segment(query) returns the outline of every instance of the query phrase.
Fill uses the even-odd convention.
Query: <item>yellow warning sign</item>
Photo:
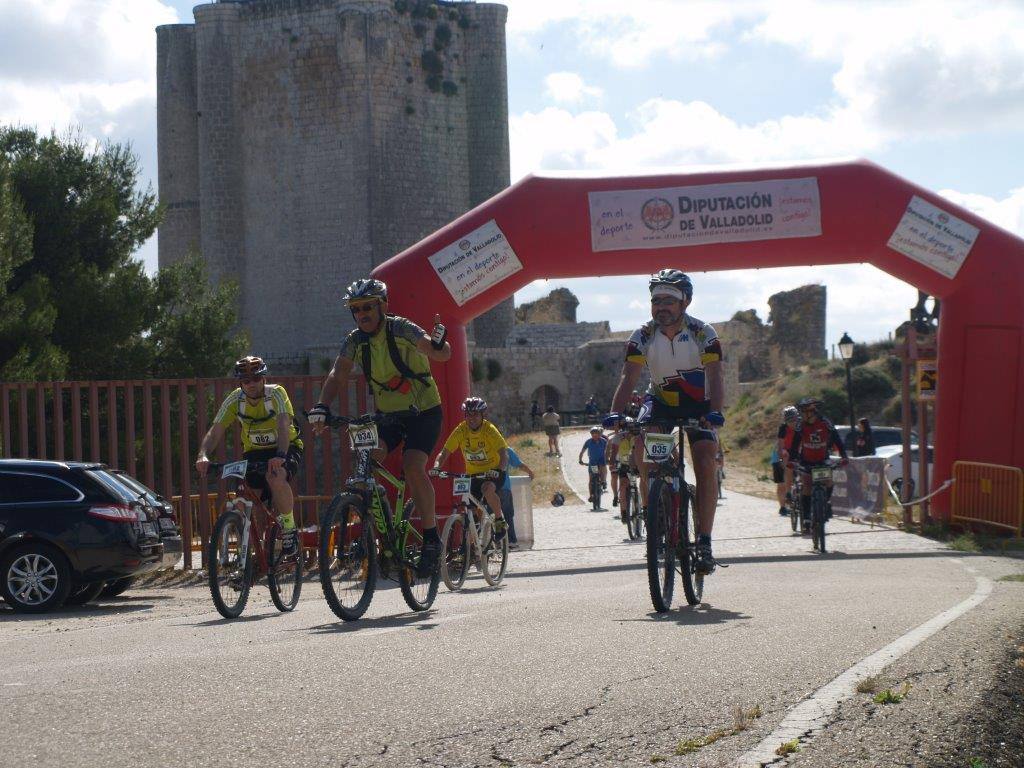
[[[936,397],[937,385],[937,368],[935,360],[919,360],[917,363],[917,387],[919,400],[924,401],[934,401]]]

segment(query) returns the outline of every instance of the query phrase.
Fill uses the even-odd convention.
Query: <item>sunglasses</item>
[[[350,304],[350,310],[354,313],[369,313],[377,306],[378,302],[370,302],[372,303],[360,304]]]
[[[679,302],[679,299],[669,296],[659,296],[651,299],[652,306],[669,306]]]
[[[246,377],[240,377],[240,383],[244,385],[248,384],[252,384],[261,382],[265,378],[262,376],[250,376]]]

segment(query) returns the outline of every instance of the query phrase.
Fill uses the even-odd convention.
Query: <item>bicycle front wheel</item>
[[[601,509],[600,505],[602,492],[602,487],[599,474],[591,474],[589,486],[593,512]]]
[[[673,521],[677,514],[676,497],[670,484],[662,478],[657,478],[651,488],[648,500],[647,531],[647,570],[651,600],[656,611],[663,612],[670,610],[674,584],[676,552],[673,537]]]
[[[319,574],[324,597],[334,613],[345,621],[356,621],[365,613],[372,599],[376,581],[376,546],[373,523],[366,514],[363,498],[355,494],[337,495],[321,517],[318,554]]]
[[[789,507],[791,526],[793,532],[797,533],[801,533],[800,509],[801,505],[800,497],[797,496],[789,501]]]
[[[414,611],[424,611],[430,608],[436,597],[440,580],[440,569],[436,567],[430,575],[421,577],[416,574],[416,568],[420,561],[423,543],[422,534],[412,526],[411,519],[414,508],[413,502],[409,500],[403,509],[399,542],[402,558],[411,565],[402,564],[400,568],[399,583],[403,597],[410,608]]]
[[[250,547],[244,562],[242,558],[244,519],[238,512],[230,511],[219,515],[209,542],[207,554],[208,580],[212,598],[217,611],[226,618],[236,618],[242,613],[247,602],[251,586],[254,563]]]
[[[812,497],[812,530],[813,548],[823,555],[826,552],[825,545],[825,513],[826,501],[824,488],[816,487],[813,492]]]
[[[500,584],[506,572],[508,557],[508,538],[507,533],[500,541],[495,541],[493,537],[493,520],[489,518],[484,524],[483,541],[487,543],[482,552],[481,564],[484,578],[488,585],[493,586]]]
[[[457,591],[462,587],[467,577],[469,566],[469,547],[468,534],[466,528],[466,516],[457,510],[449,518],[445,525],[442,537],[442,548],[441,575],[447,588],[452,591]]]
[[[637,540],[636,529],[636,522],[638,511],[632,503],[631,489],[623,483],[623,488],[620,492],[620,507],[621,519],[626,524],[628,538],[632,541]]]
[[[684,593],[688,604],[692,606],[700,604],[702,600],[704,585],[704,574],[696,572],[695,553],[697,522],[694,488],[686,484],[681,500],[680,529],[679,536],[680,564]]]
[[[302,556],[301,543],[295,554],[286,558],[280,555],[282,530],[279,524],[275,523],[267,530],[266,548],[270,562],[268,574],[268,585],[273,603],[280,612],[291,612],[296,606],[301,592],[302,582]],[[296,531],[296,536],[301,536],[300,532]]]

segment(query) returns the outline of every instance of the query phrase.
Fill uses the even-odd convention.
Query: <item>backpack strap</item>
[[[433,378],[430,373],[419,373],[413,372],[401,357],[393,331],[393,316],[386,316],[385,335],[390,358],[394,366],[403,380],[412,380],[424,385]],[[361,366],[368,381],[384,391],[396,391],[402,384],[392,387],[373,378],[371,373],[370,352],[370,335],[362,333],[362,352]]]

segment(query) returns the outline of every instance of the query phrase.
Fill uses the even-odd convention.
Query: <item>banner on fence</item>
[[[885,460],[878,457],[859,457],[850,459],[846,467],[837,467],[833,474],[834,489],[831,501],[834,513],[862,518],[881,514],[884,507],[884,474]]]

